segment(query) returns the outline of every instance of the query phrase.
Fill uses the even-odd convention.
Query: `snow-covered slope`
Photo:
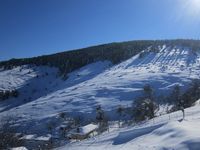
[[[92,63],[69,74],[69,78],[65,81],[62,81],[57,75],[58,71],[54,68],[29,66],[24,68],[20,67],[10,70],[4,71],[0,71],[0,81],[1,79],[0,89],[4,89],[19,88],[20,95],[17,99],[13,98],[3,102],[0,102],[0,116],[12,115],[13,112],[19,116],[21,121],[30,123],[33,119],[36,123],[49,118],[56,117],[59,112],[66,112],[71,115],[89,114],[94,116],[95,107],[100,104],[105,111],[110,111],[120,105],[130,105],[135,98],[142,94],[142,89],[145,84],[150,84],[155,90],[157,95],[167,94],[175,84],[179,84],[183,89],[187,87],[191,80],[195,78],[199,78],[200,62],[200,55],[187,48],[181,47],[171,47],[161,46],[159,53],[152,52],[145,50],[146,53],[141,59],[139,54],[117,65],[113,65],[108,61]]]
[[[185,110],[186,114],[186,118],[182,121],[182,114],[180,111],[169,114],[155,118],[154,119],[140,125],[135,126],[131,127],[122,128],[109,133],[105,133],[102,135],[83,141],[72,143],[57,149],[60,150],[92,150],[134,150],[199,150],[200,146],[200,128],[199,130],[200,122],[200,104],[192,107]]]
[[[11,70],[7,70],[3,71],[0,72],[0,90],[4,90],[2,91],[17,89],[19,92],[19,97],[17,98],[11,98],[7,100],[0,102],[0,112],[14,108],[23,104],[28,103],[35,100],[36,99],[46,95],[51,92],[55,90],[57,86],[56,84],[60,83],[61,79],[57,78],[58,74],[57,75],[58,69],[54,68],[50,68],[45,66],[35,67],[37,66],[20,66],[22,67],[17,67]]]

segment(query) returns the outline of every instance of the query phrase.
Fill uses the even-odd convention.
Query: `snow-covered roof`
[[[24,135],[21,139],[32,140],[30,139],[35,139],[36,135]]]
[[[11,148],[11,150],[29,150],[25,147],[14,147],[16,148]]]
[[[71,132],[73,134],[77,134],[82,135],[87,134],[93,131],[98,128],[98,125],[90,124],[87,125],[82,127],[79,127],[79,131],[76,129]]]
[[[51,137],[52,136],[39,136],[41,137],[37,137],[36,140],[43,141],[49,141]]]
[[[42,141],[46,141],[50,140],[51,136],[49,135],[45,136],[41,136],[37,137],[36,135],[26,135],[24,136],[20,139],[31,140],[35,140]]]

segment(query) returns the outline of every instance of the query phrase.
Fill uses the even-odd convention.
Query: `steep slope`
[[[27,70],[25,69],[20,73],[18,72],[19,68],[0,72],[1,82],[2,80],[1,88],[10,88],[9,84],[10,80],[14,80],[11,84],[15,88],[20,88],[28,90],[17,99],[13,98],[0,103],[0,109],[1,111],[0,116],[16,115],[20,118],[19,123],[23,121],[24,125],[29,124],[31,131],[37,130],[40,131],[40,127],[41,125],[45,126],[43,121],[46,121],[56,117],[61,112],[67,112],[69,116],[80,115],[87,119],[90,117],[94,117],[95,113],[95,109],[97,105],[102,105],[102,107],[105,111],[110,112],[114,111],[118,105],[131,105],[133,100],[142,94],[142,89],[145,84],[150,84],[154,89],[156,95],[167,95],[175,84],[179,84],[183,91],[188,85],[192,79],[199,78],[200,60],[200,55],[189,48],[185,47],[160,45],[158,50],[156,51],[150,47],[146,49],[142,52],[125,61],[115,65],[108,61],[101,61],[87,65],[75,71],[68,74],[68,79],[64,81],[56,77],[58,71],[57,71],[52,68],[46,69],[35,66],[35,70],[32,74],[26,75]],[[30,97],[32,97],[29,101],[23,102],[23,95]],[[33,89],[37,89],[39,94],[34,94]],[[31,87],[29,89],[25,85],[29,82]],[[37,128],[32,126],[33,122],[37,124]],[[48,70],[48,76],[46,75],[45,70]],[[32,71],[34,66],[29,66]],[[40,74],[41,78],[35,77]],[[112,113],[110,113],[112,119]]]
[[[132,127],[123,128],[113,131],[109,133],[105,133],[97,137],[89,139],[84,141],[72,143],[57,149],[62,150],[68,149],[69,150],[94,150],[92,149],[101,150],[103,149],[106,150],[148,150],[198,150],[200,146],[200,131],[199,127],[200,123],[200,104],[196,105],[196,106],[186,109],[186,119],[182,121],[182,115],[180,111],[176,112],[166,115],[155,118],[144,123],[138,126]]]
[[[11,70],[5,70],[0,72],[0,82],[1,82],[0,86],[0,90],[5,91],[16,89],[18,90],[19,94],[20,95],[16,98],[11,98],[8,100],[2,101],[0,104],[0,112],[3,111],[10,109],[14,107],[19,106],[23,104],[28,103],[36,99],[46,95],[51,92],[55,90],[56,90],[57,85],[54,83],[60,83],[61,81],[58,77],[58,69],[44,66],[37,67],[35,66],[20,66],[22,67],[17,67]]]
[[[179,84],[184,89],[192,79],[199,78],[200,60],[199,54],[193,52],[191,49],[182,47],[172,47],[160,46],[159,52],[151,52],[149,48],[131,58],[117,65],[112,66],[112,64],[108,61],[93,63],[69,74],[69,78],[65,81],[56,78],[57,72],[55,69],[42,67],[29,67],[32,69],[23,69],[21,73],[19,68],[17,68],[10,70],[0,72],[1,80],[1,89],[8,89],[12,87],[21,89],[20,91],[32,98],[28,102],[15,104],[15,100],[6,101],[1,103],[0,106],[1,110],[8,110],[1,113],[1,114],[12,114],[13,110],[18,110],[19,116],[23,116],[27,119],[33,118],[36,119],[43,119],[49,116],[53,116],[60,112],[67,112],[72,114],[79,113],[92,113],[95,109],[96,105],[101,105],[107,111],[112,109],[119,105],[130,105],[135,97],[141,95],[143,86],[148,83],[153,87],[155,92],[160,94],[169,92],[175,84]],[[27,82],[31,85],[29,91],[26,86]],[[38,90],[34,96],[34,89]],[[36,78],[38,74],[42,78]],[[24,99],[24,97],[20,97],[19,99]],[[30,74],[26,74],[28,70]],[[44,76],[46,72],[48,75]],[[142,57],[140,55],[144,53]]]

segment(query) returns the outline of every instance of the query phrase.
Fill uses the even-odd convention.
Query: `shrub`
[[[4,118],[0,120],[0,149],[10,149],[8,148],[23,146],[23,140],[21,140],[19,136],[16,135],[16,128],[12,126],[15,124],[15,120],[11,117],[7,117],[9,118]]]
[[[147,119],[151,119],[155,117],[156,110],[157,110],[158,108],[157,104],[150,99],[146,98],[144,99],[139,99],[133,102],[133,116],[135,121],[138,122],[143,121]]]
[[[102,132],[107,130],[108,128],[108,119],[105,115],[105,113],[103,109],[102,110],[101,105],[99,105],[98,107],[97,105],[96,112],[96,118],[97,122],[99,125],[98,129],[98,133],[102,133]]]
[[[19,92],[15,89],[16,90],[12,90],[0,91],[0,100],[5,100],[11,97],[13,97],[17,98],[19,96]]]

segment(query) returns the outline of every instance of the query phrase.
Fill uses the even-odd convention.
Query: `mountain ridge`
[[[4,61],[0,62],[0,67],[2,67],[6,69],[10,69],[15,66],[26,65],[26,64],[45,65],[59,68],[60,72],[61,75],[66,76],[68,72],[69,73],[86,65],[97,61],[101,61],[108,60],[115,64],[119,63],[137,54],[143,50],[150,46],[154,49],[160,45],[164,45],[164,44],[173,46],[174,45],[178,46],[177,45],[190,47],[193,49],[199,49],[200,47],[200,41],[198,40],[189,40],[178,39],[174,40],[141,40],[122,42],[116,42],[108,44],[104,44],[80,49],[70,51],[62,52],[54,54],[35,57],[29,58],[17,59],[13,59],[6,61]]]

